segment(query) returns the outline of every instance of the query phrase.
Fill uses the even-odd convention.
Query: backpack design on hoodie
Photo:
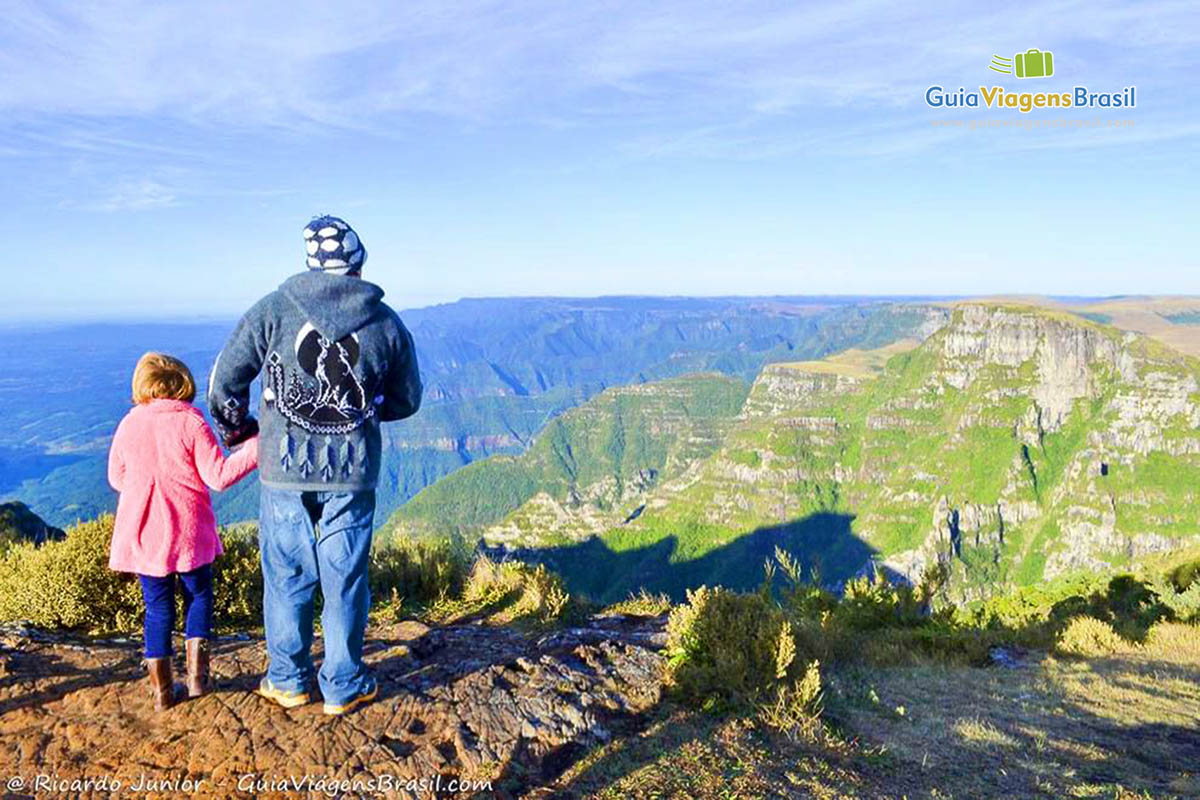
[[[382,302],[383,289],[360,278],[313,270],[293,276],[246,312],[218,359],[209,385],[209,408],[227,443],[232,443],[256,426],[260,434],[260,480],[267,487],[290,490],[357,491],[375,488],[383,461],[380,423],[409,417],[419,409],[422,389],[412,337],[394,311]],[[251,383],[261,374],[263,388],[257,421],[249,416]]]
[[[362,426],[375,412],[375,408],[354,369],[359,359],[360,349],[357,333],[351,333],[336,341],[327,338],[314,328],[309,322],[300,329],[295,341],[295,361],[308,378],[287,369],[278,351],[271,351],[267,365],[267,384],[263,399],[276,404],[278,412],[288,420],[311,434],[347,434]]]

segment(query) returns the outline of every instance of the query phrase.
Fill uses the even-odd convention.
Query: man
[[[264,620],[270,664],[258,693],[287,708],[307,704],[314,671],[310,653],[313,631],[314,594],[319,583],[323,596],[324,660],[318,677],[326,714],[341,715],[375,698],[378,687],[361,660],[370,599],[367,572],[381,454],[380,423],[409,417],[419,409],[422,390],[412,338],[396,313],[382,301],[383,289],[360,278],[367,253],[354,230],[340,218],[323,215],[304,228],[308,271],[293,276],[247,311],[218,358],[209,383],[209,407],[228,446],[249,437],[259,426],[261,499],[259,540],[264,581]],[[250,384],[262,373],[260,424],[248,414]]]

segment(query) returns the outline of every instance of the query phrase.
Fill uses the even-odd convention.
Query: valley
[[[878,298],[767,297],[755,298],[618,298],[544,298],[473,299],[401,312],[415,339],[426,393],[421,413],[402,424],[385,426],[385,462],[379,489],[379,517],[381,521],[419,491],[465,465],[492,455],[520,453],[550,420],[608,387],[642,383],[707,370],[750,382],[764,363],[801,358],[817,358],[851,347],[876,347],[916,332],[945,313],[923,304]],[[62,327],[44,326],[0,328],[0,500],[20,500],[49,523],[62,527],[115,508],[116,496],[107,485],[105,462],[109,438],[128,406],[129,376],[136,359],[148,349],[175,354],[191,366],[203,398],[207,376],[234,320],[186,323],[98,323]],[[257,517],[259,488],[252,478],[215,497],[218,516],[225,524]]]
[[[801,560],[809,574],[834,586],[872,566],[913,582],[933,563],[949,566],[951,595],[962,602],[1079,570],[1104,571],[1200,541],[1200,368],[1195,360],[1146,336],[1113,328],[1059,309],[998,302],[953,304],[946,323],[919,345],[903,340],[874,351],[850,351],[826,360],[768,364],[739,404],[717,376],[699,375],[604,393],[550,425],[525,454],[477,463],[421,492],[383,527],[382,538],[450,534],[482,538],[493,551],[544,562],[585,594],[610,603],[641,587],[680,598],[684,589],[708,582],[749,589],[761,580],[762,563],[779,545]],[[645,440],[661,445],[652,451],[636,444]]]

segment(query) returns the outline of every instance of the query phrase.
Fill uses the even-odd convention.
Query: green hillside
[[[414,536],[444,533],[474,534],[502,522],[508,514],[535,501],[555,505],[566,513],[590,510],[601,516],[619,514],[631,498],[638,497],[665,476],[714,452],[745,398],[749,387],[737,379],[711,373],[606,390],[589,402],[556,418],[539,434],[530,448],[519,456],[498,456],[471,464],[421,492],[397,512],[381,530],[381,540],[399,534]],[[545,541],[548,531],[538,530],[538,541]]]
[[[715,372],[751,381],[764,363],[820,357],[851,347],[875,347],[941,324],[946,310],[925,304],[852,297],[747,297],[713,298],[606,297],[471,299],[402,313],[416,343],[425,392],[420,413],[399,423],[386,425],[377,507],[382,520],[427,486],[467,464],[494,455],[520,453],[550,420],[610,387],[662,380],[687,374]],[[128,409],[129,371],[143,351],[157,350],[181,357],[203,381],[234,323],[230,321],[198,324],[124,323],[0,330],[0,501],[19,500],[54,525],[64,526],[115,510],[116,497],[106,480],[106,456],[111,433]],[[259,490],[254,477],[213,498],[219,521],[226,523],[257,518]]]
[[[680,595],[683,588],[705,582],[747,587],[759,580],[763,558],[782,545],[829,583],[844,580],[873,560],[887,571],[912,579],[938,560],[950,565],[955,595],[963,601],[1077,570],[1104,570],[1197,541],[1200,530],[1200,368],[1195,361],[1154,341],[1060,312],[1017,306],[973,304],[954,307],[951,323],[914,349],[851,353],[827,361],[770,365],[763,370],[739,410],[732,390],[668,421],[661,414],[715,379],[691,378],[637,387],[633,397],[609,392],[550,426],[525,455],[483,461],[425,490],[393,520],[392,529],[425,534],[448,530],[483,535],[488,544],[551,564],[579,591],[604,599],[618,598],[639,586]]]

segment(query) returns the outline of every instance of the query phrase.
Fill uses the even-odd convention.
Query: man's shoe
[[[272,701],[284,708],[294,708],[307,704],[310,700],[309,693],[301,691],[287,691],[274,686],[265,676],[261,681],[256,693],[263,697]]]
[[[371,678],[369,688],[365,690],[345,703],[340,705],[327,703],[323,705],[324,714],[332,716],[340,716],[349,713],[357,708],[374,700],[378,694],[378,683]]]

